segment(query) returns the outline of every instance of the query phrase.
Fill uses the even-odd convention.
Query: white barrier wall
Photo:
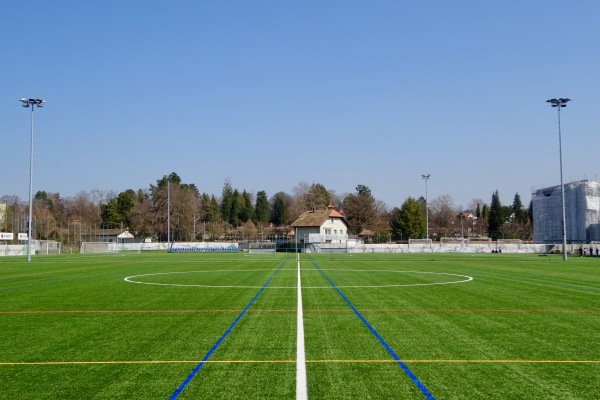
[[[534,253],[545,254],[548,248],[545,244],[502,244],[498,245],[492,244],[473,244],[469,245],[453,244],[433,244],[390,244],[358,244],[354,246],[348,246],[347,252],[352,253],[490,253],[494,250],[499,249],[504,253],[515,253],[530,254]],[[239,251],[238,243],[224,242],[195,242],[189,243],[177,242],[172,244],[171,251],[178,252],[234,252]],[[138,250],[141,244],[141,250],[157,250],[168,251],[167,243],[136,243],[134,244],[118,244],[119,248],[125,250]],[[27,245],[0,245],[0,256],[18,256],[27,254]]]
[[[158,250],[176,252],[235,252],[239,251],[239,246],[237,242],[172,242],[169,249],[168,243],[163,242],[161,243],[123,243],[116,244],[117,250],[125,250],[136,251],[140,249],[140,245],[142,251],[160,251]]]
[[[27,253],[27,245],[0,245],[0,256],[13,256],[26,255]]]
[[[430,245],[428,244],[370,244],[357,245],[353,247],[348,247],[348,253],[490,253],[494,250],[499,250],[505,253],[535,253],[542,254],[546,253],[547,246],[542,244],[471,244],[467,245],[459,244],[443,244],[435,243]]]
[[[175,242],[170,245],[169,252],[239,252],[239,244],[236,242]]]

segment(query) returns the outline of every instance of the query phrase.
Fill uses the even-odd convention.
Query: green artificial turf
[[[29,264],[22,258],[0,257],[0,399],[168,399],[212,347],[213,353],[180,394],[181,399],[215,398],[294,399],[296,386],[297,266],[295,254],[169,254],[156,252],[135,254],[35,256]],[[435,399],[600,399],[600,386],[595,384],[600,368],[600,257],[571,257],[565,264],[560,257],[531,255],[494,254],[300,254],[308,397],[316,399],[353,399],[426,398],[415,383],[392,358],[390,349]],[[388,349],[374,336],[379,335]]]

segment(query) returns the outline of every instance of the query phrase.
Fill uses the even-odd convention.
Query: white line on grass
[[[406,359],[403,363],[450,363],[454,364],[467,363],[484,363],[488,364],[499,363],[519,363],[523,364],[528,363],[539,364],[543,363],[552,364],[600,364],[600,360],[546,360],[542,359],[538,360],[520,359],[444,359]],[[197,364],[201,360],[119,360],[115,361],[108,360],[104,361],[44,361],[22,362],[18,361],[10,362],[0,362],[0,366],[39,365],[103,365],[120,364],[124,365],[133,364]],[[321,359],[319,360],[307,360],[306,363],[317,363],[321,364],[330,363],[340,363],[344,364],[353,363],[365,364],[372,363],[376,364],[393,363],[397,363],[397,361],[392,359],[362,359],[358,360],[350,359]],[[296,363],[296,360],[207,360],[205,364],[250,364],[254,363],[259,364],[276,363]]]
[[[296,381],[296,400],[305,400],[308,398],[307,393],[306,361],[305,353],[304,332],[303,317],[302,296],[301,279],[300,268],[299,253],[297,253],[297,301],[298,302],[297,309],[297,340]]]
[[[406,271],[384,270],[375,270],[321,269],[324,271],[334,271],[354,273],[355,272],[367,272],[372,273],[377,272],[394,273],[417,274],[442,275],[463,278],[462,280],[424,283],[409,283],[391,284],[369,285],[339,285],[338,288],[353,288],[357,289],[364,288],[380,288],[403,287],[428,286],[463,283],[473,281],[473,277],[458,274],[422,271]],[[216,285],[196,284],[174,283],[164,283],[143,281],[137,280],[137,278],[164,275],[201,273],[218,272],[244,272],[267,271],[269,270],[205,270],[203,271],[169,272],[138,275],[129,276],[124,278],[124,282],[132,283],[162,286],[185,287],[220,288],[232,288],[241,289],[256,288],[260,290],[261,286],[247,285]],[[270,286],[264,289],[293,289],[293,286]],[[330,289],[330,286],[310,286],[303,289]]]

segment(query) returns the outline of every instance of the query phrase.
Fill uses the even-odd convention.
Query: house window
[[[331,229],[325,229],[325,234],[331,234]]]
[[[337,234],[337,229],[335,229],[334,232],[334,234],[338,235]]]

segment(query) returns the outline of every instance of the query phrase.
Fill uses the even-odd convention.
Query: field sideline
[[[135,399],[296,398],[298,319],[298,266],[295,254],[173,254],[144,252],[137,254],[35,256],[30,264],[17,257],[0,257],[0,399]],[[596,383],[600,370],[600,257],[571,257],[565,264],[559,256],[500,254],[300,254],[303,338],[308,399],[540,399],[600,399],[600,386]]]

